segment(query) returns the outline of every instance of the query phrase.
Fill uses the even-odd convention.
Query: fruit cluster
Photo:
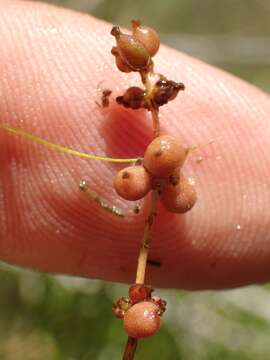
[[[145,152],[144,157],[140,164],[124,168],[117,173],[114,179],[114,187],[118,194],[126,200],[135,201],[144,198],[150,190],[158,190],[161,202],[168,211],[176,213],[184,213],[192,208],[196,201],[196,193],[193,182],[182,174],[180,170],[183,165],[188,154],[188,149],[184,148],[173,136],[168,135],[164,135],[156,138],[150,143]]]
[[[166,306],[166,302],[159,297],[151,295],[154,289],[150,286],[135,284],[129,287],[129,297],[123,298],[125,297],[120,298],[113,306],[113,313],[119,318],[123,319],[124,328],[129,336],[136,339],[151,336],[159,330],[161,322],[161,317],[165,310]]]
[[[116,64],[119,70],[123,72],[140,71],[148,68],[152,62],[152,58],[157,52],[159,48],[160,44],[159,36],[156,31],[148,27],[142,27],[140,21],[136,20],[133,20],[132,23],[133,30],[132,35],[123,34],[118,26],[114,26],[111,31],[111,34],[116,38],[117,46],[112,48],[111,52],[115,56],[116,60]]]
[[[120,71],[128,73],[133,71],[140,72],[142,79],[146,86],[145,90],[138,87],[130,87],[123,95],[116,98],[116,102],[128,108],[136,109],[143,108],[150,110],[151,107],[159,107],[174,99],[177,95],[179,91],[185,88],[183,83],[178,83],[168,79],[164,76],[153,72],[153,62],[152,58],[158,51],[160,44],[159,35],[151,28],[142,26],[139,20],[133,20],[132,23],[133,30],[131,35],[122,33],[118,26],[114,26],[110,33],[115,37],[117,46],[112,47],[111,53],[115,56],[116,66]]]
[[[124,34],[118,26],[114,26],[111,31],[116,40],[116,44],[111,51],[115,58],[116,65],[119,70],[126,73],[133,72],[139,73],[144,88],[133,86],[128,88],[123,95],[116,98],[117,103],[127,108],[136,109],[144,108],[150,112],[153,124],[154,138],[146,149],[143,158],[138,159],[136,163],[121,170],[114,177],[114,187],[117,193],[123,198],[130,201],[136,201],[142,199],[151,191],[151,203],[148,216],[145,223],[144,234],[138,260],[136,279],[136,284],[131,286],[129,290],[129,297],[122,297],[113,305],[113,312],[119,318],[123,319],[124,328],[129,336],[123,359],[128,360],[133,359],[136,347],[137,339],[153,335],[159,329],[162,315],[165,310],[166,302],[160,298],[152,295],[153,287],[144,285],[147,262],[151,237],[151,227],[156,214],[158,197],[164,206],[169,212],[178,213],[185,213],[193,207],[197,198],[193,181],[183,175],[182,168],[189,153],[190,149],[184,147],[175,137],[168,135],[160,135],[159,108],[175,98],[180,91],[185,89],[184,84],[169,80],[165,76],[154,71],[153,57],[158,51],[160,44],[159,37],[155,30],[141,25],[140,21],[132,21],[132,34]]]

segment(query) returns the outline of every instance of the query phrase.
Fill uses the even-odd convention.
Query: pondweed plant
[[[124,34],[117,25],[111,29],[111,34],[116,39],[116,45],[111,50],[117,68],[124,73],[135,72],[140,75],[142,87],[133,86],[128,88],[122,96],[116,97],[116,102],[121,106],[132,109],[145,109],[150,113],[153,127],[153,141],[148,145],[143,158],[118,159],[82,153],[47,141],[23,130],[14,128],[7,125],[1,125],[1,129],[19,136],[24,137],[58,151],[85,158],[115,163],[125,163],[130,165],[117,172],[113,181],[114,188],[119,196],[129,201],[138,201],[150,194],[150,202],[143,233],[138,258],[136,275],[134,284],[130,286],[128,296],[120,298],[113,304],[113,312],[118,318],[122,319],[124,328],[128,336],[128,340],[124,351],[123,360],[130,360],[134,358],[138,339],[153,335],[159,330],[162,316],[166,307],[166,301],[157,296],[152,295],[154,289],[149,285],[144,284],[147,265],[160,266],[157,262],[148,259],[151,240],[151,229],[157,213],[157,204],[159,200],[168,212],[183,214],[190,210],[196,202],[196,193],[193,181],[182,174],[182,168],[189,154],[194,148],[184,148],[178,139],[170,135],[160,134],[159,108],[175,98],[179,92],[185,89],[185,84],[168,79],[163,75],[155,72],[153,58],[159,49],[160,42],[159,37],[155,30],[141,25],[140,21],[132,21],[132,34]],[[124,217],[124,213],[116,207],[110,204],[98,194],[89,188],[83,179],[80,184],[80,189],[103,208],[116,216]],[[112,91],[107,89],[102,92],[101,103],[97,102],[98,106],[109,108]],[[135,213],[139,212],[139,208],[135,206]]]

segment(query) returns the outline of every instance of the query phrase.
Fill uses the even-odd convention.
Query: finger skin
[[[184,82],[186,91],[178,95],[177,99],[161,109],[161,131],[176,136],[186,145],[203,144],[213,140],[213,144],[191,154],[184,165],[184,174],[194,176],[198,197],[197,205],[186,215],[171,215],[160,208],[154,228],[150,259],[161,262],[161,267],[148,266],[147,282],[161,287],[210,288],[232,287],[270,280],[270,233],[269,229],[270,179],[270,121],[270,96],[234,77],[166,47],[162,47],[155,59],[156,70],[171,79]],[[1,1],[0,6],[0,121],[33,133],[48,140],[77,150],[117,157],[141,157],[152,136],[150,116],[144,111],[128,111],[114,104],[104,112],[97,106],[101,93],[98,87],[113,89],[113,97],[121,94],[128,86],[140,84],[138,74],[124,74],[117,71],[110,50],[115,41],[109,34],[112,26],[87,16],[41,4],[19,1]],[[119,166],[76,158],[50,150],[0,131],[0,257],[3,261],[44,271],[69,274],[132,283],[134,279],[137,259],[147,208],[147,203],[139,215],[132,215],[132,204],[120,199],[112,188],[113,177]],[[123,220],[105,212],[80,192],[78,184],[84,178],[92,189],[113,203],[122,207],[129,214]]]

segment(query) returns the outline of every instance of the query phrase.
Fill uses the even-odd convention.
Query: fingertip
[[[193,210],[184,216],[172,216],[162,210],[155,229],[151,258],[163,264],[160,268],[150,270],[149,279],[164,286],[207,287],[229,286],[265,279],[263,268],[269,262],[268,229],[269,168],[268,163],[269,141],[268,137],[270,104],[268,96],[231,76],[171,49],[162,47],[156,58],[156,69],[174,80],[185,82],[186,90],[178,98],[160,111],[163,132],[177,136],[185,145],[205,143],[214,138],[214,144],[202,151],[203,162],[197,163],[193,155],[189,157],[183,172],[194,177],[197,183],[198,201]],[[98,85],[114,90],[113,96],[139,81],[135,74],[119,74],[109,53],[114,39],[109,36],[110,25],[82,15],[48,6],[14,1],[0,4],[5,7],[5,12],[0,12],[0,36],[2,47],[0,63],[4,71],[1,83],[2,96],[0,100],[1,120],[57,143],[84,151],[119,157],[135,157],[142,154],[152,135],[150,119],[144,111],[128,111],[112,103],[108,110],[101,112],[96,103],[99,94]],[[21,213],[16,218],[14,210],[15,199],[10,190],[7,196],[9,223],[16,222],[17,228],[9,238],[13,262],[47,270],[80,274],[87,276],[129,281],[136,266],[136,258],[144,222],[144,214],[121,221],[112,218],[82,196],[79,189],[79,181],[84,178],[93,188],[114,203],[125,204],[117,198],[112,186],[113,166],[71,158],[28,144],[13,141],[23,149],[19,155],[22,166],[14,155],[8,160],[14,162],[10,175],[21,200]],[[246,274],[250,268],[253,272],[252,276]],[[7,186],[3,179],[3,188]]]

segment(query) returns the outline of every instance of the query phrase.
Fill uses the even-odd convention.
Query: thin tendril
[[[95,155],[81,152],[68,148],[62,146],[57,144],[51,143],[46,140],[32,134],[32,133],[21,130],[10,126],[5,124],[1,124],[3,125],[0,125],[0,129],[2,129],[8,132],[16,135],[22,137],[26,138],[34,142],[55,150],[59,152],[67,153],[68,154],[79,157],[84,158],[101,161],[115,163],[132,163],[136,162],[137,158],[126,158],[128,159],[113,158]]]
[[[208,147],[210,144],[211,146],[214,142],[214,140],[212,140],[204,144],[198,145],[193,145],[188,148],[189,153],[190,152],[192,152]]]

